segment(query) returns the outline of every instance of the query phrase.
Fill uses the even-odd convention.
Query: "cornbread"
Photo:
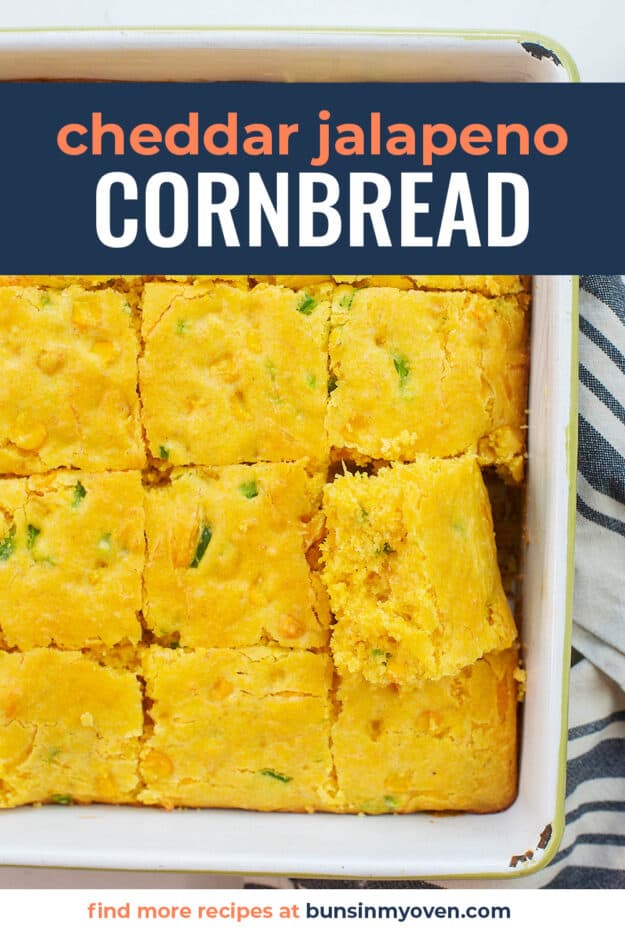
[[[118,283],[125,289],[137,284],[142,285],[141,278],[136,276],[128,276],[121,278],[110,275],[83,275],[79,276],[59,275],[48,275],[44,276],[22,275],[12,276],[0,275],[0,286],[11,286],[45,288],[51,288],[56,290],[78,285],[87,289],[108,286]]]
[[[109,289],[91,291],[77,285],[60,290],[15,286],[0,286],[0,361],[3,365],[0,386],[0,473],[25,475],[57,468],[77,468],[94,471],[141,468],[144,463],[137,389],[138,342],[132,323],[131,308],[123,294]]]
[[[145,575],[145,612],[147,624],[157,638],[176,641],[188,648],[253,646],[263,638],[289,647],[314,648],[327,645],[329,612],[318,574],[308,566],[306,553],[321,536],[321,480],[309,477],[300,463],[229,467],[212,470],[173,470],[170,485],[146,492],[146,527],[148,554]]]
[[[436,276],[428,275],[410,275],[411,282],[418,288],[445,290],[463,290],[476,292],[491,297],[524,292],[527,288],[527,278],[516,275],[511,276],[441,275]]]
[[[6,646],[24,650],[53,644],[60,648],[77,649],[100,645],[110,647],[124,640],[136,643],[141,637],[141,627],[137,617],[141,609],[141,581],[144,559],[144,500],[139,472],[134,471],[103,473],[59,471],[23,479],[0,479],[0,545],[6,545],[0,551],[0,634]]]
[[[133,673],[99,665],[79,653],[49,649],[35,649],[24,654],[0,652],[0,806],[5,807],[48,801],[59,804],[96,801],[116,803],[136,801],[139,740],[143,731],[143,717],[139,684]]]
[[[329,349],[334,388],[329,399],[326,422],[332,448],[361,463],[374,459],[411,461],[419,454],[442,457],[477,452],[482,463],[500,466],[515,480],[522,478],[525,441],[527,378],[527,297],[523,294],[488,299],[478,294],[462,292],[426,292],[380,287],[357,289],[347,286],[334,291]]]
[[[449,677],[436,681],[425,681],[411,686],[370,684],[355,674],[342,678],[338,688],[339,713],[333,732],[332,746],[340,797],[348,811],[376,814],[430,810],[459,810],[481,812],[501,810],[513,801],[516,790],[516,759],[517,655],[514,649],[491,654]]]
[[[143,655],[147,695],[153,702],[150,713],[154,726],[141,754],[141,774],[146,786],[138,798],[146,804],[235,807],[243,806],[260,810],[285,810],[304,811],[322,808],[330,803],[333,780],[329,741],[331,722],[329,691],[332,679],[331,661],[326,654],[260,647],[237,650],[217,649],[190,651],[150,648]]]
[[[328,534],[322,545],[324,576],[336,620],[331,641],[335,664],[340,673],[355,673],[374,683],[409,683],[426,678],[436,679],[456,672],[488,652],[511,646],[517,632],[501,583],[488,496],[477,462],[472,456],[443,461],[420,457],[414,464],[383,468],[374,476],[347,473],[326,486],[324,500]]]
[[[142,321],[145,350],[140,367],[143,418],[152,454],[175,464],[223,465],[261,461],[281,462],[306,457],[317,463],[328,462],[324,420],[327,397],[327,343],[329,304],[305,293],[263,283],[249,289],[223,282],[191,284],[147,283],[144,290]]]
[[[0,808],[45,801],[61,805],[94,801],[162,806],[375,814],[435,810],[498,811],[510,804],[516,789],[516,700],[523,681],[516,626],[504,591],[515,597],[521,536],[528,358],[528,278],[516,276],[364,275],[0,276],[0,573]],[[497,544],[489,493],[496,504]]]
[[[527,290],[529,278],[513,275],[509,276],[445,275],[424,275],[412,274],[403,276],[395,275],[333,275],[331,279],[338,284],[353,284],[360,288],[364,287],[383,286],[411,290],[418,288],[433,290],[459,290],[475,292],[488,296],[495,296],[520,293]],[[263,276],[256,279],[283,285],[295,289],[301,289],[307,286],[319,286],[328,283],[331,278],[321,275],[288,275],[286,276]]]

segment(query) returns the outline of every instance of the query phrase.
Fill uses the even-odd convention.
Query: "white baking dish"
[[[553,855],[562,830],[571,598],[576,440],[576,279],[569,277],[536,277],[534,291],[530,401],[528,537],[523,588],[523,642],[528,675],[527,698],[523,709],[519,797],[511,808],[495,816],[438,816],[356,817],[271,814],[224,810],[161,811],[157,809],[95,806],[24,808],[0,812],[0,864],[165,870],[253,872],[390,878],[517,875],[540,867]],[[425,34],[388,31],[220,31],[199,30],[47,31],[0,33],[0,79],[264,80],[569,81],[577,79],[567,54],[535,36]]]

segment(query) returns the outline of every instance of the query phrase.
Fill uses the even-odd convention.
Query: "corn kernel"
[[[247,336],[246,341],[247,347],[251,352],[256,354],[260,353],[261,349],[261,344],[259,335],[255,332],[250,332]]]
[[[108,341],[95,341],[92,346],[92,352],[96,355],[106,364],[112,363],[117,357],[117,351],[113,343]]]
[[[175,530],[172,535],[171,542],[171,553],[173,566],[176,568],[188,568],[193,558],[196,546],[196,530],[190,531],[182,527]]]
[[[103,801],[110,801],[116,799],[117,791],[117,787],[109,772],[105,775],[97,777],[95,784],[99,799]]]
[[[223,372],[221,376],[223,381],[229,384],[235,384],[240,380],[241,376],[239,369],[233,364],[230,364]]]
[[[97,295],[87,295],[82,296],[79,303],[74,304],[72,311],[72,323],[79,329],[87,329],[96,327],[100,324],[102,312],[99,299]]]
[[[284,616],[278,628],[278,632],[282,638],[289,639],[295,639],[301,637],[306,630],[304,625],[292,616],[288,615]]]
[[[32,420],[28,414],[22,412],[17,417],[14,425],[12,437],[13,442],[21,449],[29,451],[37,450],[45,441],[47,437],[47,430],[44,424]]]
[[[57,350],[43,350],[39,355],[37,359],[37,365],[41,371],[48,375],[56,373],[65,362],[65,355],[61,352]]]
[[[217,681],[213,687],[211,696],[215,699],[222,700],[230,696],[233,690],[233,685],[225,679],[222,678]]]
[[[384,783],[386,788],[396,792],[410,792],[414,786],[414,780],[411,772],[395,772],[387,775]]]
[[[145,775],[156,779],[168,777],[173,773],[174,767],[170,758],[164,753],[157,750],[151,750],[144,758],[142,764],[142,768]]]
[[[5,717],[9,720],[11,720],[15,717],[19,705],[21,701],[21,696],[13,691],[9,691],[6,697],[0,702],[0,706],[4,712]]]
[[[122,391],[116,388],[109,388],[106,392],[103,398],[102,407],[107,409],[107,411],[116,411],[121,415],[131,416],[131,406],[127,398]]]

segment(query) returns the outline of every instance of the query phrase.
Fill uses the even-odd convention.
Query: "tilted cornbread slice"
[[[324,421],[327,398],[327,346],[329,303],[303,291],[297,292],[279,286],[260,284],[250,290],[221,281],[192,284],[147,283],[143,299],[143,326],[145,350],[140,366],[144,422],[153,456],[178,464],[226,465],[244,462],[295,460],[305,456],[318,463],[328,460]]]
[[[326,645],[329,614],[325,592],[317,572],[309,567],[306,554],[321,535],[321,479],[310,478],[299,463],[225,467],[221,469],[173,470],[170,485],[146,491],[146,525],[148,556],[145,573],[145,612],[147,623],[158,639],[169,636],[188,647],[239,647],[270,640],[286,646],[317,648]]]
[[[321,547],[331,607],[336,619],[331,642],[335,663],[339,673],[358,673],[375,683],[405,683],[452,674],[490,651],[510,647],[517,631],[503,590],[498,566],[489,499],[477,462],[472,456],[443,461],[421,457],[413,464],[382,468],[375,477],[359,474],[341,476],[326,486],[324,497],[328,534]]]
[[[334,293],[330,341],[332,385],[326,422],[331,446],[360,462],[373,458],[408,461],[420,453],[443,457],[477,452],[483,462],[502,466],[516,481],[522,477],[525,442],[527,379],[527,295],[490,298],[463,292],[429,292],[378,287],[360,289],[340,287]]]
[[[502,810],[513,801],[516,791],[516,766],[517,652],[511,649],[491,654],[452,676],[436,681],[425,681],[412,687],[371,685],[355,675],[342,679],[338,688],[339,715],[333,730],[332,748],[337,774],[338,796],[347,811],[376,814],[393,812],[404,813],[427,810],[460,810],[486,812]]]
[[[125,640],[136,643],[142,635],[137,616],[141,608],[141,577],[145,551],[143,491],[138,471],[102,473],[59,471],[23,479],[0,479],[0,635],[9,647],[16,646],[22,650],[53,644],[61,648],[78,649],[93,646],[110,646]]]
[[[190,651],[150,648],[143,654],[147,696],[154,702],[149,713],[155,725],[142,751],[140,769],[146,788],[138,797],[147,804],[231,807],[271,810],[305,811],[323,807],[331,799],[332,767],[329,744],[331,713],[329,698],[332,670],[327,654],[259,647],[240,650],[212,650]]]
[[[0,472],[24,475],[60,467],[94,470],[141,468],[144,460],[137,388],[137,366],[138,344],[132,321],[132,310],[123,293],[108,289],[90,291],[74,285],[62,291],[23,286],[0,286]]]
[[[24,654],[0,652],[0,807],[10,807],[35,802],[52,802],[63,804],[94,801],[117,803],[134,801],[138,780],[139,739],[143,731],[143,717],[140,688],[135,674],[99,665],[76,652],[65,652],[52,649],[36,649]]]

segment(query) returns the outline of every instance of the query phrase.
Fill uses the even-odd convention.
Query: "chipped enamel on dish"
[[[554,857],[563,827],[568,671],[572,585],[576,446],[577,280],[571,277],[535,277],[533,284],[532,354],[529,405],[528,542],[525,558],[523,648],[528,677],[522,724],[519,797],[510,808],[496,816],[436,816],[429,814],[374,817],[254,813],[230,810],[174,811],[99,805],[15,809],[0,816],[0,864],[121,869],[286,873],[344,877],[409,878],[467,876],[512,876],[535,871]],[[578,73],[568,54],[551,41],[535,35],[425,33],[397,31],[130,30],[18,31],[0,33],[0,79],[179,80],[370,81],[373,75],[381,81],[576,81]]]

